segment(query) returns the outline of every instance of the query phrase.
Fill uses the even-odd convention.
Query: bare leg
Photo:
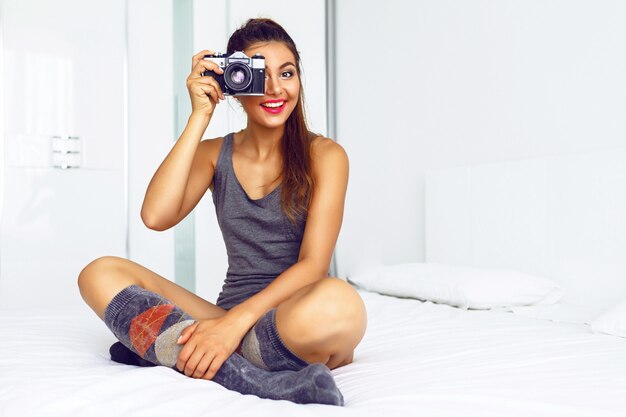
[[[97,259],[88,264],[81,272],[78,278],[78,283],[81,295],[85,301],[102,320],[104,316],[104,312],[112,298],[123,289],[131,285],[136,285],[161,295],[168,299],[197,320],[221,317],[226,314],[225,310],[205,300],[171,281],[136,263],[127,259],[110,256],[105,256]]]
[[[310,363],[319,362],[326,364],[331,370],[352,362],[354,350],[364,335],[367,321],[365,305],[356,290],[344,281],[336,278],[325,278],[303,288],[279,305],[276,310],[276,327],[281,338],[287,347],[298,356]]]

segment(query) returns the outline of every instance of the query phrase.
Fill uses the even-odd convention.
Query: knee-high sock
[[[272,371],[291,370],[297,371],[306,367],[310,364],[296,355],[284,344],[278,333],[276,326],[275,317],[276,309],[274,308],[261,317],[245,336],[241,345],[241,354],[247,359],[255,365],[260,368]]]
[[[278,332],[275,321],[275,309],[271,309],[257,321],[245,336],[238,352],[255,365],[260,368],[272,371],[289,370],[299,370],[309,365],[305,360],[297,356],[285,345]],[[118,341],[110,347],[111,359],[116,362],[144,367],[155,366],[152,362],[145,360]]]
[[[146,361],[176,369],[175,365],[180,351],[183,346],[175,344],[182,330],[194,322],[193,318],[161,296],[137,286],[132,285],[124,289],[113,298],[105,310],[104,319],[105,323],[122,344]],[[322,364],[312,364],[298,371],[270,372],[255,366],[239,354],[234,353],[227,359],[212,380],[228,389],[245,394],[252,394],[264,398],[292,401],[298,403],[317,403],[337,405],[343,405],[343,397],[336,385],[329,369]]]

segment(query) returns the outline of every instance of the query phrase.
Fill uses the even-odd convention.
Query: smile
[[[260,104],[263,109],[268,112],[273,114],[277,114],[282,112],[284,108],[285,101],[283,100],[271,100]]]

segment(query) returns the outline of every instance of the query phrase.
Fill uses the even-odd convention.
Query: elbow
[[[141,218],[145,226],[149,229],[156,231],[163,231],[168,229],[169,227],[159,220],[157,216],[151,215],[144,210],[141,210]]]

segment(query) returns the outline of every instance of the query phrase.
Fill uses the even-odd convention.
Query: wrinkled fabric
[[[175,366],[178,355],[183,346],[176,343],[183,329],[195,322],[192,317],[160,295],[137,286],[132,285],[124,289],[113,298],[105,310],[104,321],[107,326],[124,346],[146,361],[172,368],[179,372]],[[288,370],[277,372],[270,372],[255,366],[241,355],[233,353],[223,364],[212,380],[228,389],[269,399],[286,400],[301,404],[312,403],[343,405],[344,401],[328,368],[320,363],[309,365],[297,371]]]

